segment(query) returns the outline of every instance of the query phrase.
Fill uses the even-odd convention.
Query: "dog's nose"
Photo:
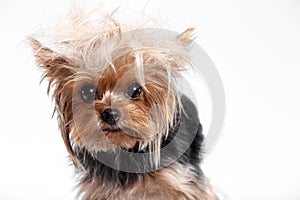
[[[115,125],[116,123],[120,118],[120,112],[118,110],[114,109],[108,109],[104,110],[101,114],[101,117],[104,122],[110,125]]]

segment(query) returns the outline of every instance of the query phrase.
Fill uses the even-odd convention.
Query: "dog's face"
[[[77,145],[95,151],[106,151],[114,148],[114,145],[126,149],[132,148],[136,145],[143,146],[160,137],[165,133],[169,122],[173,121],[175,101],[177,95],[173,85],[168,85],[167,73],[162,66],[153,66],[149,62],[148,67],[144,67],[144,80],[142,84],[138,79],[136,73],[135,59],[133,55],[124,55],[113,62],[114,67],[109,67],[101,73],[94,70],[77,72],[71,84],[72,94],[66,94],[72,96],[72,110],[70,126],[72,138]]]
[[[116,148],[130,149],[137,146],[141,149],[150,145],[153,151],[157,151],[162,138],[173,125],[177,105],[179,101],[179,95],[174,82],[176,78],[185,67],[186,62],[180,59],[178,55],[154,49],[147,49],[131,50],[111,57],[104,66],[102,60],[105,58],[98,55],[104,53],[99,47],[101,42],[96,40],[92,43],[80,43],[76,40],[69,42],[62,42],[57,44],[66,47],[72,47],[73,52],[68,54],[55,51],[43,45],[31,37],[30,42],[34,51],[37,63],[44,69],[44,78],[49,78],[49,88],[54,87],[53,95],[56,103],[55,111],[57,111],[63,138],[70,154],[74,159],[73,145],[86,149],[91,152],[106,151],[112,151]],[[193,29],[189,29],[177,38],[183,49],[191,35]],[[122,34],[114,29],[108,35],[113,36]],[[88,49],[89,54],[82,54],[81,49]],[[112,52],[119,52],[118,46]]]

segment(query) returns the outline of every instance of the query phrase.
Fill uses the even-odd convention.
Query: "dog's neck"
[[[83,167],[85,172],[85,181],[91,181],[97,179],[101,183],[106,183],[104,184],[110,183],[114,185],[119,185],[123,187],[127,187],[130,186],[138,181],[142,181],[144,177],[144,173],[138,173],[124,172],[117,169],[112,168],[103,163],[99,160],[87,150],[85,148],[81,149],[79,148],[75,148],[75,154],[78,159]],[[179,119],[177,124],[169,130],[168,137],[164,137],[161,143],[161,148],[167,145],[175,136],[179,126]],[[122,163],[122,158],[121,160],[119,156],[117,161],[116,159],[118,152],[98,152],[100,156],[105,154],[105,156],[111,159],[116,161],[114,162]],[[149,147],[147,146],[141,150],[139,150],[139,144],[136,144],[133,148],[125,150],[134,153],[149,153]],[[143,167],[144,163],[138,163],[139,166],[135,167]],[[149,159],[147,163],[149,165]]]

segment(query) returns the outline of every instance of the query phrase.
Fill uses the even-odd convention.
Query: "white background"
[[[300,82],[300,2],[296,0],[250,0],[246,1],[230,0],[195,1],[190,0],[180,1],[171,0],[165,1],[151,0],[145,12],[157,18],[161,26],[180,32],[191,26],[197,27],[197,37],[196,42],[202,46],[215,63],[222,78],[226,95],[226,119],[222,135],[214,151],[206,158],[203,168],[218,192],[227,200],[300,200],[300,194]],[[71,192],[76,182],[73,176],[73,169],[69,165],[67,154],[58,130],[56,120],[51,118],[53,105],[46,94],[46,83],[39,86],[40,72],[34,65],[29,47],[27,46],[25,37],[39,30],[40,26],[47,26],[68,12],[71,2],[64,0],[41,1],[35,0],[9,0],[0,2],[0,58],[1,63],[0,82],[0,115],[1,119],[0,136],[0,200],[32,199],[74,199],[75,192]],[[144,4],[137,5],[137,1],[130,1],[122,5],[127,6],[126,16],[131,16],[133,8],[142,10]],[[107,1],[111,9],[120,4]],[[99,4],[95,1],[87,1],[90,6]]]

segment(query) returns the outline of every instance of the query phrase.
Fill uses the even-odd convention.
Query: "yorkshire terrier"
[[[79,177],[78,192],[78,198],[90,200],[164,199],[194,200],[219,200],[200,168],[200,164],[202,160],[202,145],[204,138],[196,107],[189,98],[179,91],[177,81],[189,67],[189,50],[193,42],[193,27],[180,34],[176,35],[154,29],[140,29],[121,25],[111,16],[102,18],[99,23],[88,15],[77,13],[68,18],[67,23],[54,28],[47,38],[49,43],[42,42],[31,36],[29,41],[34,53],[36,62],[43,70],[42,81],[45,77],[49,80],[48,93],[53,89],[53,97],[63,140]]]

